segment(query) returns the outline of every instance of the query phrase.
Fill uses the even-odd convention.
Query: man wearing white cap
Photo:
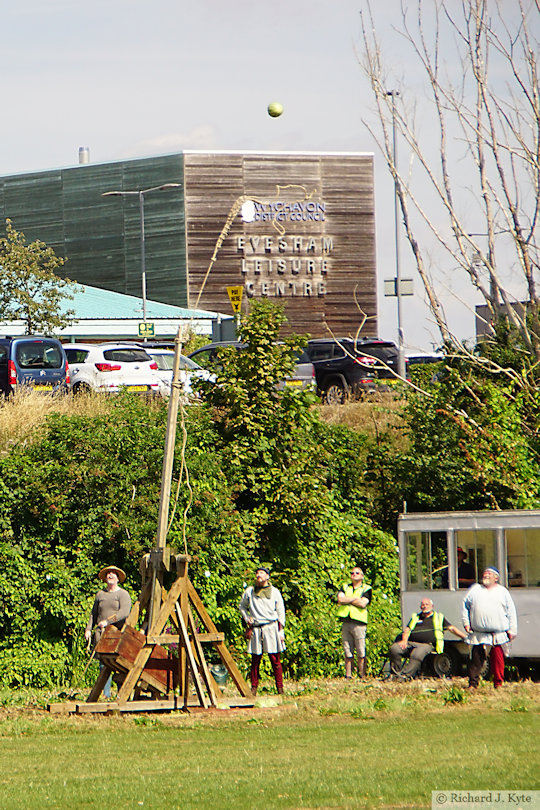
[[[499,688],[504,680],[504,650],[503,645],[515,638],[517,631],[517,616],[514,603],[508,590],[499,584],[499,571],[494,567],[487,567],[482,574],[482,582],[474,585],[470,588],[463,602],[462,619],[465,630],[470,634],[466,642],[473,645],[468,673],[469,677],[469,688],[473,689],[478,687],[481,672],[486,659],[486,647],[491,645],[490,664],[495,688]]]

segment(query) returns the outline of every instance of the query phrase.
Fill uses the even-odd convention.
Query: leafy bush
[[[274,583],[282,590],[288,611],[287,644],[283,667],[289,677],[338,675],[342,670],[342,653],[335,599],[351,563],[361,563],[374,590],[369,631],[369,657],[372,671],[377,671],[390,637],[400,623],[397,601],[397,555],[394,539],[375,528],[367,516],[364,480],[366,452],[364,439],[342,427],[325,425],[318,418],[311,394],[278,385],[294,366],[294,352],[303,341],[292,338],[278,342],[283,313],[266,302],[259,302],[242,324],[240,337],[250,345],[246,352],[225,351],[217,383],[208,390],[205,400],[182,410],[175,452],[172,517],[168,543],[184,552],[184,536],[193,561],[189,573],[207,608],[241,661],[246,653],[237,603],[257,564],[271,563]],[[154,545],[167,411],[165,405],[150,407],[143,400],[127,395],[112,398],[105,413],[51,413],[31,441],[17,442],[0,461],[0,673],[3,683],[41,685],[78,680],[86,661],[83,632],[97,586],[96,573],[104,564],[117,564],[128,573],[126,588],[134,595],[139,592],[139,558]],[[185,468],[182,447],[185,427]]]

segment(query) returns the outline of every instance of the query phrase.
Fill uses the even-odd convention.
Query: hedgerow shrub
[[[208,610],[241,662],[245,645],[237,606],[242,592],[259,563],[271,564],[274,583],[282,590],[288,611],[287,644],[283,667],[289,677],[338,675],[341,671],[342,654],[335,598],[352,564],[361,563],[374,590],[369,633],[369,664],[375,672],[389,636],[397,630],[397,556],[393,538],[374,527],[369,519],[363,481],[367,450],[361,435],[319,422],[311,394],[278,385],[294,366],[293,351],[301,345],[299,338],[277,343],[283,313],[262,301],[242,325],[242,337],[251,347],[243,352],[225,351],[216,384],[208,388],[203,402],[186,407],[179,426],[173,476],[174,513],[168,538],[170,545],[192,555],[190,575]],[[126,587],[134,597],[139,591],[139,561],[155,544],[167,408],[125,395],[111,399],[105,414],[51,414],[31,441],[17,443],[0,460],[0,681],[4,686],[22,684],[33,686],[67,683],[82,672],[85,657],[83,631],[98,584],[96,574],[103,565],[117,564],[128,573]],[[181,471],[182,424],[187,432],[185,459],[190,485]]]

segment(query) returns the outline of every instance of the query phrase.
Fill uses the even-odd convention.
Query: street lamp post
[[[398,90],[389,90],[386,94],[392,98],[392,139],[394,174],[394,185],[395,189],[394,198],[394,220],[395,242],[396,278],[397,317],[398,333],[398,372],[401,378],[405,378],[404,333],[402,323],[402,302],[400,252],[398,203],[399,201],[398,189],[397,158],[396,115],[395,98],[400,95]]]
[[[145,230],[144,209],[144,199],[145,195],[155,191],[161,191],[170,189],[180,187],[181,183],[166,183],[161,185],[141,190],[127,191],[118,191],[114,190],[103,193],[102,197],[119,196],[123,197],[132,196],[137,196],[139,200],[140,222],[140,244],[141,266],[142,304],[143,306],[143,322],[146,323],[147,319],[147,295],[146,272]]]

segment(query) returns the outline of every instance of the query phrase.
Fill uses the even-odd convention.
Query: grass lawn
[[[496,694],[488,683],[471,697],[438,681],[426,680],[404,685],[369,682],[310,682],[289,685],[284,700],[274,707],[201,713],[108,717],[52,716],[27,700],[11,707],[4,694],[4,708],[0,710],[0,808],[10,808],[206,808],[393,808],[431,808],[431,790],[540,790],[540,686],[531,683],[509,684]]]

